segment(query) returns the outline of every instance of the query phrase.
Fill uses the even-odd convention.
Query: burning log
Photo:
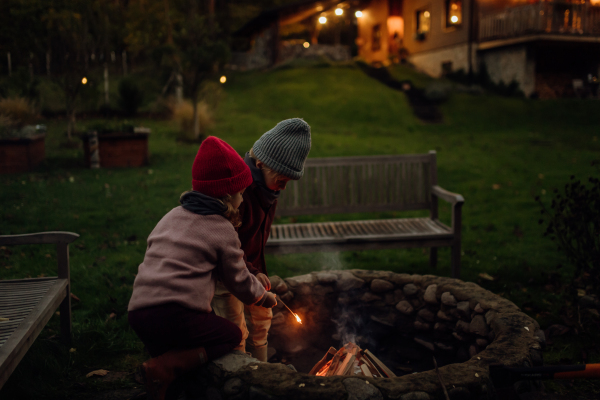
[[[363,351],[360,347],[353,343],[348,343],[339,350],[331,347],[325,355],[310,371],[309,375],[323,376],[348,375],[355,375],[379,378],[389,378],[397,376],[374,355],[368,350]]]

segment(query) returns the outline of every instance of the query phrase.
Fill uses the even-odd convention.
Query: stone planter
[[[0,139],[0,173],[20,173],[30,171],[44,160],[45,156],[45,133],[40,133],[29,137],[23,138],[12,138]]]
[[[137,129],[133,133],[123,132],[119,132],[98,134],[98,143],[100,167],[136,167],[148,165],[149,161],[148,142],[149,130],[138,131]],[[91,167],[89,135],[82,135],[84,151],[84,155],[86,166]]]
[[[472,283],[443,277],[400,274],[383,271],[347,270],[318,272],[283,280],[272,276],[273,291],[303,319],[303,325],[299,324],[281,304],[276,307],[269,336],[269,347],[277,352],[266,364],[239,352],[231,353],[206,365],[188,387],[187,398],[254,399],[288,399],[333,400],[357,399],[444,400],[445,396],[431,361],[435,355],[451,399],[478,400],[495,398],[495,389],[489,377],[489,364],[501,363],[507,366],[537,366],[542,364],[542,347],[546,342],[537,322],[522,312],[511,302]],[[389,379],[348,376],[317,377],[305,374],[325,353],[329,346],[341,347],[349,339],[364,348],[371,350],[395,372],[398,377]],[[531,391],[536,384],[524,381],[518,391]]]

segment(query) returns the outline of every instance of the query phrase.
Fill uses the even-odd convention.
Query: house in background
[[[572,96],[587,91],[597,95],[598,78],[600,65],[600,0],[549,1],[533,0],[365,0],[323,1],[304,1],[265,12],[248,23],[237,33],[253,38],[252,50],[242,54],[246,67],[253,68],[272,65],[290,58],[318,54],[335,59],[344,59],[356,54],[369,63],[383,65],[406,59],[418,69],[435,77],[462,70],[465,74],[485,72],[494,83],[517,83],[526,96],[536,95],[542,98]]]
[[[509,84],[514,80],[527,97],[535,94],[543,98],[570,96],[587,88],[596,94],[600,62],[600,0],[566,1],[471,0],[373,0],[362,11],[362,16],[359,20],[359,55],[371,63],[386,63],[391,57],[405,57],[419,69],[435,77],[460,70],[468,74],[480,72],[483,67],[493,82]]]
[[[248,22],[233,35],[239,39],[246,39],[249,48],[242,51],[234,51],[232,62],[233,68],[246,69],[264,68],[296,58],[315,58],[324,57],[337,61],[350,60],[354,54],[357,25],[357,20],[354,13],[368,4],[369,0],[348,0],[344,1],[334,0],[306,0],[268,10],[263,12]]]

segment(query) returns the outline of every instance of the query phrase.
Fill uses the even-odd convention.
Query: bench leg
[[[430,267],[435,268],[437,267],[438,255],[438,249],[435,247],[431,247],[430,250],[430,258],[429,256],[430,263]]]
[[[68,293],[66,298],[61,302],[59,310],[60,310],[60,318],[61,338],[66,344],[70,344],[72,339],[71,310],[71,300],[70,293]]]
[[[451,248],[451,266],[452,270],[451,275],[452,278],[460,279],[460,272],[461,250],[461,243],[459,242],[454,244],[453,244]]]

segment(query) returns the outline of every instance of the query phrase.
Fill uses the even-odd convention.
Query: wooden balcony
[[[570,37],[600,37],[600,7],[584,3],[579,4],[555,1],[505,8],[502,12],[486,14],[480,14],[479,21],[479,42],[524,37],[530,35],[558,35],[565,38]]]

